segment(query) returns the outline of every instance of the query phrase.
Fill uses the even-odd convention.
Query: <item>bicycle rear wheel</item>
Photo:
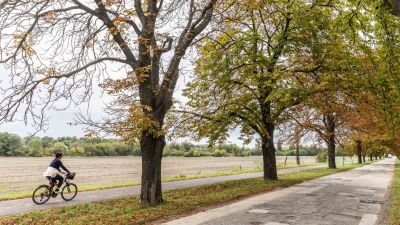
[[[32,197],[33,202],[38,205],[41,205],[47,202],[50,198],[51,193],[50,188],[48,185],[41,185],[33,192]]]
[[[76,197],[78,190],[77,186],[75,184],[71,183],[68,184],[63,187],[61,194],[61,197],[66,201],[70,201]]]

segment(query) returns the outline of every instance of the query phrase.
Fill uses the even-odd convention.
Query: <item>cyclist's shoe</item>
[[[59,193],[60,190],[58,189],[60,188],[56,188],[54,192],[57,193]]]

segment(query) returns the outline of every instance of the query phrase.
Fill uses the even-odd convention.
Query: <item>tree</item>
[[[44,154],[42,141],[39,139],[33,139],[28,147],[28,151],[30,156],[39,157],[43,156]]]
[[[296,117],[297,115],[296,114],[292,115],[290,110],[288,114],[287,112],[287,118],[291,118],[287,121],[279,126],[279,128],[281,136],[286,138],[289,142],[294,144],[296,160],[296,164],[300,166],[300,142],[303,137],[306,136],[309,131],[309,130],[305,129],[301,124],[298,124],[296,119],[292,118],[292,117],[292,116]]]
[[[57,143],[53,143],[55,144],[51,147],[52,153],[61,152],[61,153],[66,154],[68,151],[68,146],[67,146],[62,142],[55,142]]]
[[[274,132],[276,127],[286,119],[282,115],[289,108],[300,103],[310,96],[313,90],[305,86],[307,78],[311,73],[320,68],[306,67],[304,57],[309,51],[305,43],[314,41],[313,36],[323,35],[334,17],[334,13],[321,2],[308,3],[300,1],[261,1],[253,4],[238,4],[230,9],[223,12],[224,23],[218,26],[221,32],[215,34],[203,43],[199,50],[200,56],[196,63],[196,73],[184,94],[189,100],[186,106],[176,111],[183,114],[181,120],[187,124],[186,128],[193,131],[199,138],[207,137],[212,143],[226,139],[229,130],[240,128],[245,140],[251,139],[255,134],[260,140],[263,153],[264,173],[264,179],[277,179],[274,142]]]
[[[212,19],[217,0],[202,1],[164,0],[133,1],[117,0],[72,1],[50,0],[26,1],[9,0],[0,2],[0,14],[1,46],[0,63],[6,67],[11,75],[9,88],[4,91],[0,106],[0,121],[5,122],[13,121],[18,110],[25,106],[24,119],[33,121],[39,129],[43,129],[46,123],[44,114],[46,108],[57,108],[56,102],[65,99],[72,104],[79,104],[89,100],[96,80],[109,94],[118,96],[111,105],[112,118],[101,123],[94,127],[121,136],[130,141],[139,140],[142,153],[142,187],[140,197],[142,203],[162,203],[161,182],[161,162],[162,152],[165,145],[164,119],[173,102],[173,94],[179,75],[179,66],[187,50]],[[116,76],[111,67],[121,68]]]
[[[22,147],[22,143],[21,139],[18,135],[7,133],[0,133],[0,156],[12,156],[21,155],[23,154]]]

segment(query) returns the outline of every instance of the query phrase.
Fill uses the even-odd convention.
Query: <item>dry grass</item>
[[[81,190],[91,190],[118,187],[139,184],[141,172],[141,161],[139,157],[66,157],[63,161],[70,170],[78,173],[76,180],[74,182],[78,184]],[[205,157],[197,158],[167,157],[163,159],[163,167],[162,169],[164,181],[226,175],[233,174],[261,171],[262,157],[231,157],[223,158]],[[34,189],[41,184],[46,183],[46,179],[42,177],[42,173],[47,167],[52,158],[36,158],[28,157],[10,158],[0,157],[0,171],[7,171],[0,173],[0,200],[11,199],[29,196]],[[302,157],[302,163],[310,165],[316,162],[314,157]],[[288,157],[287,164],[292,167],[295,161],[294,157]],[[278,165],[282,165],[284,161],[285,157],[277,157]]]

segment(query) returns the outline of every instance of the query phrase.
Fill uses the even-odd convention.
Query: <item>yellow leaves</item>
[[[53,24],[55,21],[56,17],[56,13],[53,11],[49,11],[51,12],[46,13],[43,17],[46,22],[50,24]]]
[[[133,10],[126,10],[125,13],[127,16],[136,16],[136,11],[132,9]]]
[[[41,69],[36,69],[35,73],[44,76],[44,79],[42,81],[43,84],[48,85],[50,84],[50,79],[59,76],[61,73],[54,67],[52,67],[48,69],[39,68]],[[50,89],[49,92],[49,93],[55,91]]]
[[[106,0],[102,2],[107,6],[118,5],[119,5],[123,3],[123,1],[121,0]]]
[[[239,2],[238,6],[242,7],[248,11],[253,11],[257,9],[263,2],[262,0],[240,0],[240,4]]]
[[[109,28],[110,33],[113,35],[117,35],[119,31],[118,30],[115,26],[113,26]]]
[[[36,53],[34,49],[33,48],[34,43],[32,39],[32,35],[31,33],[21,32],[13,35],[14,43],[15,43],[14,47],[17,48],[18,48],[24,53],[30,57],[34,55]]]
[[[43,84],[48,85],[50,83],[49,79],[44,79],[42,82]]]
[[[110,33],[113,35],[121,34],[122,35],[126,33],[127,27],[126,25],[127,19],[121,17],[117,17],[114,21],[114,26],[110,27],[109,28]]]
[[[47,70],[46,77],[51,77],[58,76],[60,73],[53,67],[54,68],[49,68],[51,69]]]

